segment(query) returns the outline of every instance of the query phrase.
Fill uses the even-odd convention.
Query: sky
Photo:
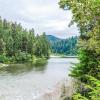
[[[64,11],[63,9],[59,8],[58,1],[60,0],[5,0],[0,0],[0,16],[3,18],[5,18],[10,21],[17,21],[17,23],[21,23],[21,24],[24,28],[29,29],[34,28],[36,34],[43,34],[41,33],[46,32],[47,35],[52,35],[56,36],[60,38],[65,38],[73,36],[79,35],[79,32],[76,25],[69,27],[68,26],[71,20],[72,16],[72,15],[71,11]]]

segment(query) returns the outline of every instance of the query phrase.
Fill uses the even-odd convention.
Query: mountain
[[[51,46],[51,49],[52,53],[60,54],[71,55],[72,56],[77,54],[77,45],[76,47],[78,37],[77,36],[68,38],[66,39],[61,39],[56,37],[52,35],[47,35],[47,37],[46,35],[47,39],[49,42]]]
[[[48,41],[51,42],[60,41],[61,39],[56,37],[52,35],[46,35]]]

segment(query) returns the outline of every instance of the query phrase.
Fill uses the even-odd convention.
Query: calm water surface
[[[43,66],[34,66],[31,64],[21,64],[11,65],[7,67],[3,68],[0,69],[0,100],[34,100],[33,98],[38,95],[45,93],[47,89],[53,89],[56,85],[57,84],[65,79],[65,78],[68,79],[69,77],[68,75],[71,67],[72,65],[72,63],[76,63],[79,61],[75,58],[50,58],[47,64]]]

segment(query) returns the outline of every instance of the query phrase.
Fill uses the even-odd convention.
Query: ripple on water
[[[67,78],[67,79],[66,83],[69,85],[67,85],[69,88],[70,80],[69,76],[68,76],[71,64],[77,61],[77,59],[73,58],[74,59],[66,58],[51,58],[48,62],[48,64],[44,66],[41,66],[41,68],[34,66],[30,64],[17,64],[12,66],[8,68],[0,69],[0,100],[58,100],[59,97],[61,92],[61,88],[63,80]]]

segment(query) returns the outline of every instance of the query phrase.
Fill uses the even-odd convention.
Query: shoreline
[[[68,97],[72,95],[74,93],[73,89],[74,87],[74,83],[72,78],[67,78],[69,79],[65,79],[57,83],[53,88],[54,89],[49,89],[45,90],[45,92],[43,94],[39,95],[33,97],[34,100],[41,100],[39,99],[44,100],[62,100],[65,96],[69,96]],[[71,81],[71,85],[70,83]],[[71,80],[70,81],[70,79],[71,79]],[[64,92],[64,93],[63,94],[63,92]]]
[[[6,67],[10,66],[8,64],[0,63],[0,68]]]
[[[58,56],[60,55],[56,56],[57,55],[51,55],[50,58],[78,58],[78,56]]]

